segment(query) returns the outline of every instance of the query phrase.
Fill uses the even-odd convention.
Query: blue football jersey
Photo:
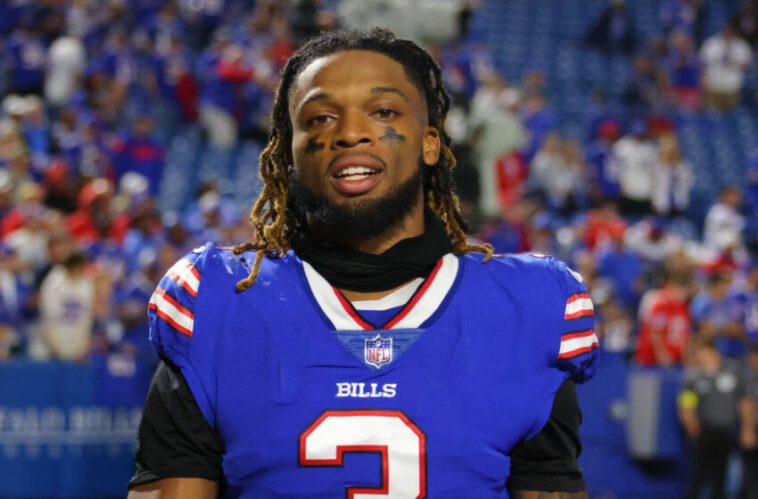
[[[567,377],[582,383],[595,373],[598,341],[593,330],[593,306],[580,276],[551,257],[523,255],[496,257],[484,265],[481,255],[443,256],[427,279],[418,285],[409,300],[382,324],[373,324],[307,263],[291,252],[282,258],[264,259],[256,282],[247,292],[235,293],[235,283],[248,275],[255,254],[235,255],[209,244],[178,261],[161,281],[150,302],[151,340],[159,355],[179,366],[205,418],[224,441],[223,467],[228,497],[269,498],[505,498],[510,464],[508,454],[515,445],[536,435],[548,420],[556,391]]]

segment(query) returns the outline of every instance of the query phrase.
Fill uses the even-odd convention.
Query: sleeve
[[[699,396],[695,388],[695,384],[697,377],[696,373],[689,371],[685,373],[685,378],[682,384],[682,386],[677,396],[677,405],[680,410],[691,410],[696,408],[699,403]]]
[[[216,481],[222,480],[222,465],[223,445],[219,436],[210,426],[201,412],[179,368],[167,362],[161,362],[155,374],[148,393],[138,431],[135,462],[137,470],[129,483],[129,488],[166,478],[201,478]]]
[[[214,299],[208,269],[214,246],[209,244],[191,252],[173,265],[160,281],[149,302],[148,311],[151,343],[160,358],[171,363],[179,368],[198,406],[210,425],[215,427],[215,412],[214,407],[215,395],[214,354],[215,346],[213,333],[210,329],[215,322],[214,318],[218,312],[210,302]],[[199,325],[196,315],[197,314],[205,326]]]
[[[510,494],[517,490],[567,492],[576,492],[585,490],[586,486],[577,459],[582,450],[579,435],[579,427],[582,419],[574,383],[570,380],[566,380],[555,395],[551,413],[548,422],[536,436],[517,445],[511,452],[511,467],[507,487]]]
[[[560,340],[558,348],[554,358],[554,365],[577,383],[582,383],[594,376],[597,366],[599,341],[594,329],[594,309],[591,298],[581,275],[571,269],[561,262],[554,261],[551,266],[558,281],[561,295],[558,301],[561,308],[557,311],[558,329]]]

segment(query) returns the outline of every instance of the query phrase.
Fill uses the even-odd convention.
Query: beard
[[[290,177],[288,189],[288,203],[295,215],[299,225],[303,228],[307,225],[311,232],[315,232],[333,243],[340,243],[383,234],[403,221],[416,205],[424,182],[424,163],[419,159],[419,166],[413,176],[392,188],[388,193],[377,199],[371,199],[342,203],[334,203],[324,196],[304,186],[299,180],[296,174]]]

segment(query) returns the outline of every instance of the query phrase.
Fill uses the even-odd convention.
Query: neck
[[[423,197],[420,202],[406,215],[401,222],[391,227],[381,234],[366,237],[345,239],[343,235],[329,229],[317,228],[310,224],[311,234],[322,241],[338,241],[354,251],[377,255],[383,253],[400,241],[421,235],[425,230]]]
[[[426,213],[423,205],[419,203],[418,210],[414,207],[402,221],[377,237],[365,237],[349,241],[344,238],[332,238],[310,226],[308,232],[297,232],[292,239],[292,246],[298,256],[309,263],[333,286],[345,292],[349,300],[380,298],[417,278],[428,276],[441,257],[453,250],[453,246],[442,222],[430,212]]]
[[[425,228],[423,212],[423,204],[414,210],[402,222],[395,226],[391,227],[388,231],[381,235],[355,240],[349,243],[351,248],[360,252],[374,254],[381,254],[402,240],[418,236],[424,233]]]

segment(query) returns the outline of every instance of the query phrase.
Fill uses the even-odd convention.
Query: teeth
[[[375,172],[372,169],[367,167],[356,166],[354,167],[348,167],[344,169],[339,173],[338,177],[357,176],[363,178]]]

